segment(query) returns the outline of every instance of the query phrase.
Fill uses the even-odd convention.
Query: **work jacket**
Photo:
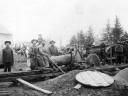
[[[54,56],[58,56],[58,51],[57,47],[53,46],[50,46],[48,49],[48,51],[49,55]]]
[[[3,64],[8,63],[14,63],[13,50],[10,48],[5,48],[3,49],[2,58]]]

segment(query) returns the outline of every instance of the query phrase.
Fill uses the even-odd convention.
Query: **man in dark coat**
[[[51,40],[53,41],[50,41],[50,47],[48,48],[48,52],[50,56],[58,56],[58,50],[56,46],[55,45],[55,41]]]
[[[37,42],[39,42],[35,39],[34,39],[31,41],[32,45],[29,50],[29,53],[28,54],[30,59],[30,63],[31,63],[30,67],[32,70],[36,70],[36,69],[38,66],[38,51]]]
[[[123,50],[123,46],[119,44],[117,44],[115,48],[116,56],[116,62],[117,64],[121,64],[122,60]]]
[[[4,72],[11,72],[11,66],[12,66],[14,62],[13,51],[10,47],[11,42],[9,41],[5,41],[5,46],[6,46],[3,50],[2,59],[4,66]]]

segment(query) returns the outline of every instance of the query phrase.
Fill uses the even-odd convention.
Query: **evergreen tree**
[[[125,31],[121,37],[120,41],[123,42],[127,40],[128,40],[128,33]]]
[[[118,17],[116,15],[115,23],[114,27],[112,31],[112,39],[113,43],[118,43],[116,42],[120,41],[121,37],[123,33],[123,30],[119,21]]]
[[[84,32],[81,30],[77,35],[78,46],[79,45],[85,45],[85,43],[86,41]]]
[[[92,27],[89,27],[88,31],[87,32],[85,43],[87,47],[92,45],[94,42],[94,38],[93,33],[94,35]]]
[[[111,28],[109,20],[108,19],[108,24],[107,22],[106,27],[104,31],[102,41],[107,44],[110,44],[112,40],[112,28]]]
[[[77,44],[77,39],[75,35],[73,35],[70,41],[70,45]]]

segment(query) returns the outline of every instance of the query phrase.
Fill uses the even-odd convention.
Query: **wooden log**
[[[16,80],[25,85],[26,85],[31,88],[37,90],[46,94],[52,94],[52,92],[41,88],[30,83],[20,78]]]
[[[39,74],[43,74],[56,72],[52,69],[50,68],[40,68],[42,69],[38,70],[24,71],[12,72],[8,72],[2,73],[0,74],[0,78],[9,77],[21,76],[25,76]]]
[[[16,72],[8,73],[0,74],[0,79],[1,77],[0,82],[10,82],[14,81],[18,78],[22,78],[22,79],[30,81],[36,80],[40,79],[38,80],[42,79],[40,80],[46,80],[43,78],[50,78],[58,76],[63,74],[62,72],[52,71],[53,70],[49,71],[45,70],[44,72],[44,68],[43,71],[39,70],[24,72]],[[128,67],[128,65],[123,65],[119,66],[114,66],[100,67],[95,67],[90,69],[80,68],[77,67],[71,70],[73,70],[78,69],[86,71],[91,71],[95,70],[103,72],[105,71],[105,74],[108,70],[108,72],[112,72],[116,71],[116,68],[122,69]],[[70,69],[69,71],[67,67],[63,67],[62,70],[64,70],[66,72],[71,71]]]
[[[25,76],[21,76],[9,77],[5,77],[0,79],[0,82],[12,82],[17,80],[15,79],[21,78],[28,81],[36,81],[43,80],[41,81],[46,80],[47,80],[47,79],[56,77],[64,73],[58,72],[60,73],[56,73],[42,74],[38,74]]]
[[[103,71],[107,70],[106,71],[119,69],[123,69],[128,67],[128,64],[124,64],[126,65],[114,66],[107,66],[92,68],[97,70],[101,71],[99,70],[105,70]]]
[[[0,91],[0,96],[10,96],[12,94],[8,91],[2,91],[4,90]]]
[[[64,54],[66,55],[55,56],[51,56],[51,59],[59,65],[66,65],[70,63],[71,61],[71,54]]]
[[[101,71],[107,71],[116,70],[118,68],[119,69],[123,69],[128,67],[128,64],[124,64],[126,65],[114,66],[109,66],[97,67],[93,67],[89,69],[85,69],[81,68],[80,69],[87,71],[85,70],[90,71],[94,70]]]
[[[42,72],[38,70],[36,71],[27,71],[23,72],[25,71],[15,72],[8,72],[2,73],[0,74],[0,78],[9,77],[11,77],[15,76],[13,77],[18,76],[24,76],[29,75],[40,74]]]
[[[55,67],[56,67],[64,74],[66,73],[61,69],[62,68],[58,66],[57,63],[55,63],[49,56],[48,58],[53,65],[54,63]]]
[[[10,96],[12,94],[10,93],[0,93],[0,96]]]

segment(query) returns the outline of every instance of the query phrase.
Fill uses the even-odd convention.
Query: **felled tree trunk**
[[[51,59],[59,65],[66,65],[70,63],[71,63],[71,59],[72,59],[70,54],[65,54],[67,55],[56,56],[52,56]]]

